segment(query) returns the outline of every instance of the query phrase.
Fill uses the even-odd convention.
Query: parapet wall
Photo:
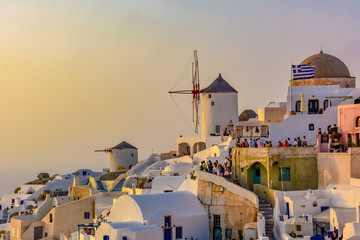
[[[210,236],[214,235],[214,231],[221,231],[221,234],[225,240],[226,232],[230,230],[232,231],[231,239],[241,239],[246,233],[246,225],[249,226],[249,223],[255,223],[250,226],[256,225],[259,201],[257,195],[239,186],[232,183],[221,177],[204,172],[199,172],[198,189],[197,195],[204,208],[209,213],[209,222]],[[216,221],[216,227],[214,224],[214,219],[219,218],[220,221]]]
[[[224,188],[228,191],[243,198],[248,200],[254,204],[257,209],[259,206],[259,200],[258,196],[254,193],[248,190],[228,181],[224,178],[216,175],[214,174],[210,174],[206,172],[200,171],[198,175],[199,175],[200,180],[203,180],[207,182],[212,183],[219,186]]]

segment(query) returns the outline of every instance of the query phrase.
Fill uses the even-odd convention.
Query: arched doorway
[[[247,173],[247,179],[250,190],[253,190],[253,185],[256,184],[260,184],[266,186],[268,185],[268,172],[264,165],[259,162],[255,162],[252,166],[248,168]]]
[[[178,146],[178,154],[181,155],[190,155],[191,151],[190,146],[188,143],[180,143]]]
[[[206,149],[206,144],[203,142],[198,142],[194,144],[193,149],[193,154],[194,154],[205,149]]]

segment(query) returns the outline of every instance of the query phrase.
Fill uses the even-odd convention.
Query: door
[[[319,110],[319,100],[309,100],[308,107],[308,113],[311,114],[317,114]]]
[[[255,167],[253,171],[254,171],[253,174],[254,178],[253,176],[253,179],[254,184],[261,184],[261,180],[260,167]]]
[[[222,240],[222,233],[221,228],[216,228],[218,229],[214,229],[213,232],[213,240]]]
[[[290,217],[289,204],[290,203],[286,202],[286,216],[287,214],[289,219]]]
[[[164,240],[171,240],[172,238],[172,234],[171,236],[172,229],[170,228],[165,228],[164,231]]]
[[[37,240],[42,238],[43,232],[43,227],[35,227],[34,230],[34,240]]]

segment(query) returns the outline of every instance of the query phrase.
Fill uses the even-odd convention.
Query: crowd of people
[[[261,139],[260,138],[256,139],[249,138],[249,142],[246,138],[244,141],[240,141],[240,138],[238,138],[236,143],[236,147],[254,148],[263,147],[273,147],[273,145],[271,141],[265,141]],[[300,139],[300,137],[294,138],[294,140],[292,142],[290,138],[287,138],[284,142],[278,141],[278,143],[277,147],[288,147],[292,146],[297,147],[303,147],[307,146],[307,141],[306,136],[303,136],[303,139]]]
[[[223,164],[219,163],[217,159],[213,164],[211,160],[203,161],[200,164],[200,169],[201,171],[205,171],[209,173],[215,174],[219,176],[224,176],[226,172],[228,174],[226,175],[231,175],[231,169],[232,163],[231,154],[228,158],[227,155]]]
[[[307,145],[307,141],[306,136],[303,136],[303,139],[300,139],[300,137],[294,138],[294,139],[292,142],[290,138],[287,138],[284,142],[284,143],[280,141],[278,141],[278,147],[292,147],[290,146],[297,147],[306,147]]]
[[[273,146],[271,141],[265,141],[261,139],[260,138],[256,139],[249,138],[249,142],[246,138],[244,141],[242,141],[239,139],[241,138],[237,138],[236,147],[243,147],[248,148],[255,147],[253,148],[262,147],[271,147]]]

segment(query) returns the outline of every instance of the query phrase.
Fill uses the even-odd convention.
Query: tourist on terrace
[[[253,147],[253,141],[251,137],[249,140],[249,147]]]
[[[249,143],[246,138],[245,141],[245,147],[248,148],[250,144]]]
[[[300,137],[297,138],[298,144],[298,146],[301,147],[302,145]]]
[[[308,146],[307,145],[307,143],[306,136],[303,136],[302,145],[304,147]]]
[[[332,130],[331,125],[328,125],[327,129],[328,131],[329,136],[332,132]]]
[[[287,138],[287,142],[289,146],[292,146],[290,138],[291,137]],[[285,140],[285,142],[286,142],[286,141]]]
[[[272,142],[273,141],[269,141],[269,147],[273,147]]]
[[[321,135],[322,134],[321,129],[322,128],[318,128],[318,130],[317,134]]]
[[[202,161],[200,164],[200,171],[205,171],[205,161]]]
[[[338,131],[338,129],[335,123],[334,126],[332,129],[332,133],[337,133]]]
[[[293,230],[290,234],[290,235],[292,238],[296,238],[297,237],[294,231]]]
[[[296,147],[298,146],[298,142],[296,138],[294,138],[293,146]]]
[[[283,147],[283,143],[280,141],[278,141],[278,147]]]
[[[289,143],[288,140],[285,140],[284,147],[289,147]]]
[[[334,230],[332,235],[330,237],[331,240],[335,240],[339,238],[338,237],[336,231]]]
[[[213,173],[213,165],[210,159],[208,162],[208,171],[209,173]]]

